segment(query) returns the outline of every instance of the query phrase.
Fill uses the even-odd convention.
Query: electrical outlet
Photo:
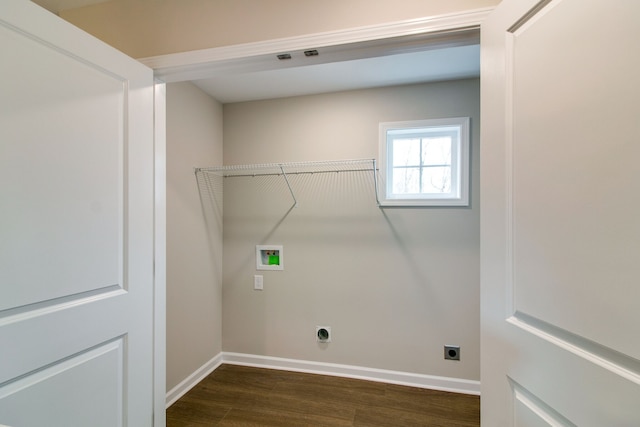
[[[451,360],[460,360],[460,348],[459,346],[451,345],[445,345],[444,348],[444,359]]]

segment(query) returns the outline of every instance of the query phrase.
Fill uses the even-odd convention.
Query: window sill
[[[453,199],[392,199],[380,200],[379,206],[382,208],[409,207],[469,207],[469,200],[457,198]]]

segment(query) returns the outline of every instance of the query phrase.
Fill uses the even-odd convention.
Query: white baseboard
[[[221,352],[203,365],[173,388],[166,394],[166,407],[169,407],[212,372],[223,363],[223,353]]]
[[[170,406],[223,363],[264,368],[343,377],[437,390],[474,395],[480,395],[480,381],[387,370],[347,365],[283,358],[228,352],[221,352],[168,392],[166,398],[166,408]]]
[[[451,392],[474,395],[480,395],[480,385],[479,381],[395,371],[356,366],[282,358],[238,353],[222,352],[223,363],[266,368],[345,377],[380,382]]]

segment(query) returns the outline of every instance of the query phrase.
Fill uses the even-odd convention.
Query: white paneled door
[[[93,38],[26,0],[1,0],[0,11],[0,424],[23,427],[34,426],[151,426],[153,421],[153,221],[153,71]]]
[[[482,26],[482,212],[481,217],[482,421],[485,426],[640,426],[640,31],[640,2],[633,0],[504,0]]]

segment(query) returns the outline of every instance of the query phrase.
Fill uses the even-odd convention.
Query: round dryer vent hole
[[[317,342],[331,342],[331,327],[325,326],[316,326],[316,338]]]

